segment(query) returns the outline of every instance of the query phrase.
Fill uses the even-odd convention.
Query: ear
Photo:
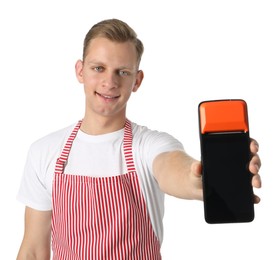
[[[135,92],[137,91],[141,84],[144,77],[144,74],[142,70],[139,70],[137,73],[136,80],[132,91]]]
[[[83,83],[83,62],[82,60],[78,60],[75,65],[75,69],[77,80],[80,82],[78,83]]]

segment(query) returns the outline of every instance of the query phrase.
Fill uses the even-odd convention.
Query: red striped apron
[[[53,259],[74,260],[107,260],[114,259],[125,260],[123,259],[142,260],[148,259],[152,260],[161,259],[160,250],[160,244],[153,230],[143,195],[142,195],[133,159],[132,148],[132,132],[130,120],[126,120],[123,145],[126,164],[128,173],[110,177],[95,177],[64,174],[64,167],[68,158],[72,144],[81,125],[81,120],[76,126],[69,137],[56,164],[52,198],[52,241]]]

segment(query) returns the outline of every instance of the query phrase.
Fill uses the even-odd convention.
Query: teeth
[[[116,97],[107,96],[105,95],[101,95],[104,97],[108,99],[112,99]]]
[[[119,97],[120,96],[112,96],[106,95],[96,92],[96,94],[104,98],[109,99],[115,99]]]
[[[97,94],[107,99],[114,99],[118,97],[119,96],[111,96],[105,95],[98,93]]]

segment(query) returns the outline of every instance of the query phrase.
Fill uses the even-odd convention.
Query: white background
[[[265,0],[203,1],[116,1],[112,0],[102,1],[59,1],[12,0],[0,2],[0,101],[1,121],[0,136],[1,168],[0,195],[1,210],[0,219],[0,259],[15,259],[23,235],[23,217],[24,207],[15,199],[29,146],[36,139],[50,132],[71,124],[83,116],[84,104],[82,86],[77,83],[74,73],[74,62],[81,57],[83,38],[91,26],[102,19],[113,18],[123,19],[135,29],[146,47],[141,66],[145,73],[145,78],[141,89],[132,96],[128,109],[128,116],[131,120],[154,129],[166,131],[178,138],[184,145],[187,152],[195,157],[200,159],[197,110],[198,103],[208,99],[231,98],[241,98],[247,100],[249,115],[250,135],[259,141],[262,164],[261,172],[263,188],[255,192],[262,197],[262,202],[255,206],[256,219],[250,224],[209,225],[205,223],[203,216],[203,203],[195,201],[187,201],[166,197],[165,226],[165,236],[162,248],[163,260],[202,259],[279,259],[278,244],[279,224],[278,195],[278,123],[279,15],[278,1]]]

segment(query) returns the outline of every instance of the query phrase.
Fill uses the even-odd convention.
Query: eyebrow
[[[97,61],[91,60],[93,61],[88,61],[88,64],[91,65],[106,65],[102,62]]]

